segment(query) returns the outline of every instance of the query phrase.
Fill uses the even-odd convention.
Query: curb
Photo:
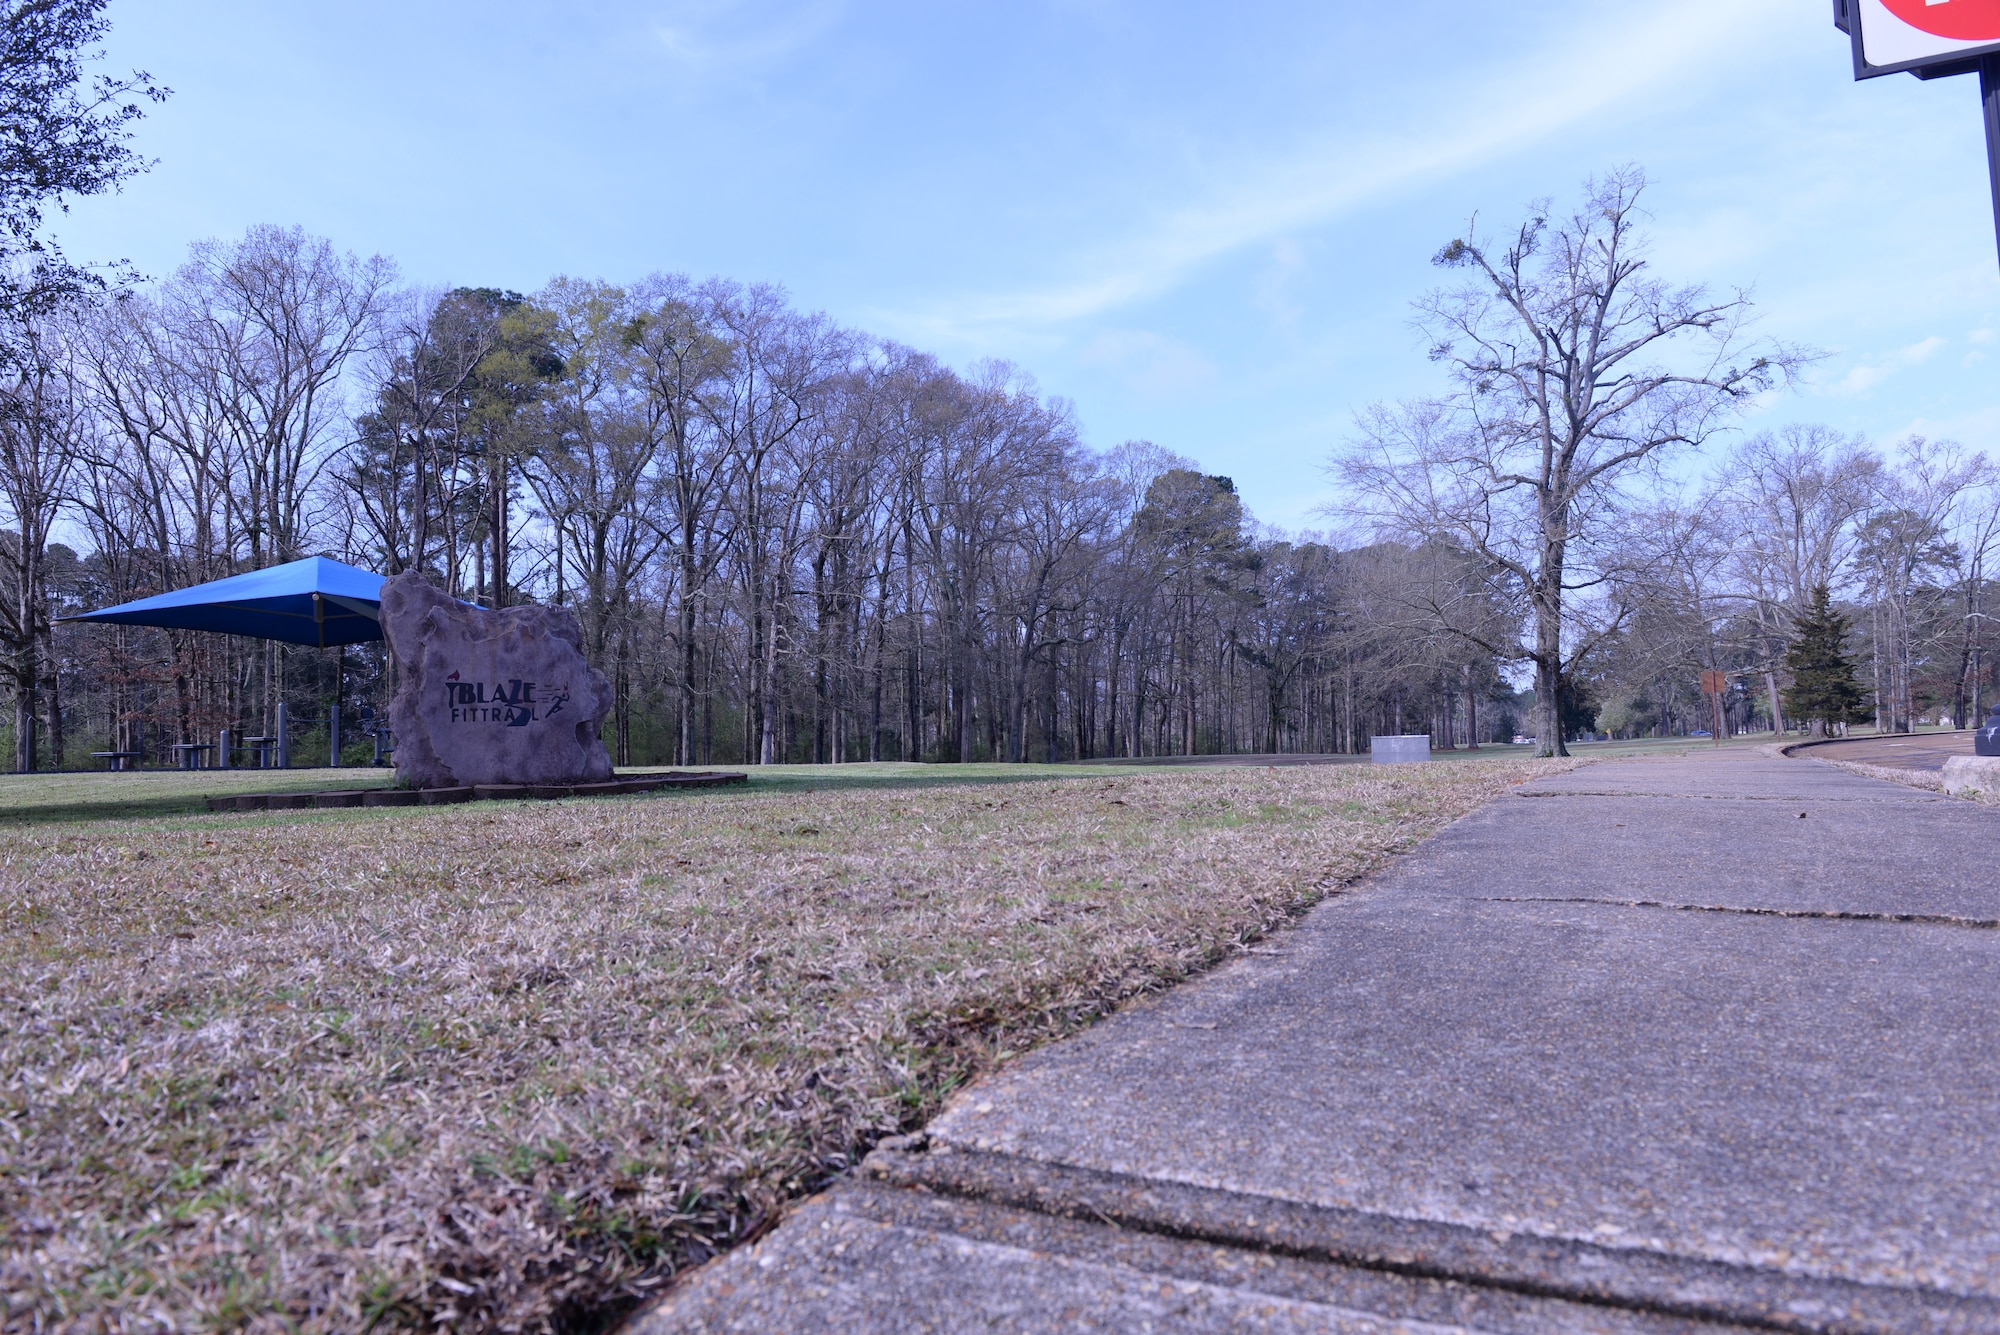
[[[1491,1232],[1461,1225],[1403,1218],[1349,1208],[1312,1205],[928,1143],[919,1135],[886,1140],[860,1165],[860,1177],[889,1186],[1001,1205],[1063,1219],[1097,1220],[1121,1229],[1596,1306],[1772,1330],[1825,1333],[1921,1330],[1948,1333],[2000,1330],[2000,1300],[1915,1287],[1903,1288],[1771,1270],[1629,1247],[1608,1247],[1568,1238]]]

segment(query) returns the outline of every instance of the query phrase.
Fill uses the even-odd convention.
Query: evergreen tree
[[[1569,672],[1561,672],[1558,677],[1559,688],[1558,715],[1564,741],[1594,734],[1600,708],[1591,693],[1590,684]]]
[[[1782,693],[1784,710],[1793,717],[1826,726],[1846,722],[1861,709],[1863,693],[1856,676],[1854,661],[1843,648],[1851,624],[1848,618],[1831,607],[1828,588],[1822,584],[1813,590],[1808,610],[1797,618],[1786,653],[1786,668],[1794,680]]]

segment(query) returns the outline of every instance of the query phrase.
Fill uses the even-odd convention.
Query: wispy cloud
[[[1219,377],[1216,366],[1208,357],[1182,342],[1149,331],[1108,329],[1098,332],[1080,354],[1079,361],[1086,366],[1108,369],[1118,374],[1131,388],[1158,397],[1170,397],[1207,388]]]
[[[1860,394],[1874,388],[1903,370],[1922,364],[1947,344],[1944,338],[1934,335],[1896,350],[1885,357],[1851,367],[1839,380],[1828,386],[1826,392],[1838,396],[1850,396]]]
[[[1765,30],[1795,23],[1796,15],[1784,6],[1743,6],[1739,0],[1693,0],[1570,32],[1530,58],[1432,92],[1436,113],[1404,131],[1357,138],[1347,127],[1330,127],[1308,145],[1207,182],[1195,202],[1155,208],[1132,231],[1076,253],[1066,266],[1086,277],[969,297],[889,315],[898,326],[947,338],[998,326],[1033,330],[1089,318],[1169,290],[1218,257],[1325,223],[1422,182],[1470,168],[1651,96],[1715,58],[1718,51],[1757,42]]]
[[[2000,453],[2000,407],[1983,407],[1944,417],[1917,416],[1907,420],[1900,429],[1886,434],[1893,438],[1919,436],[1935,441],[1955,441],[1972,449]]]
[[[803,4],[778,5],[753,3],[748,0],[680,0],[667,6],[667,16],[653,23],[652,32],[660,51],[688,77],[702,81],[756,73],[791,59],[828,33],[844,14],[841,0],[812,0]]]

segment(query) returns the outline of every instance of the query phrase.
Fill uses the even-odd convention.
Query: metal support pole
[[[1996,245],[2000,245],[2000,55],[1988,55],[1980,59],[1979,78],[1989,169],[1989,177],[1995,216]]]
[[[329,718],[329,766],[337,768],[342,765],[341,708],[344,691],[344,646],[335,646],[335,688]]]
[[[232,768],[231,755],[231,729],[225,728],[218,731],[218,753],[217,768],[225,770]]]
[[[275,734],[276,767],[283,769],[290,768],[288,713],[287,703],[281,700],[276,704]]]

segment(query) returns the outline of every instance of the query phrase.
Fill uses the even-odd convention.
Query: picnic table
[[[204,753],[215,750],[215,744],[199,743],[177,743],[167,749],[178,753],[179,767],[186,770],[196,770],[206,768]]]
[[[141,753],[137,751],[114,751],[91,752],[93,759],[106,760],[109,771],[118,772],[134,768],[141,757]]]
[[[242,739],[244,750],[254,752],[257,757],[257,768],[270,768],[273,751],[278,741],[276,735],[260,735],[258,736],[247,736]]]

